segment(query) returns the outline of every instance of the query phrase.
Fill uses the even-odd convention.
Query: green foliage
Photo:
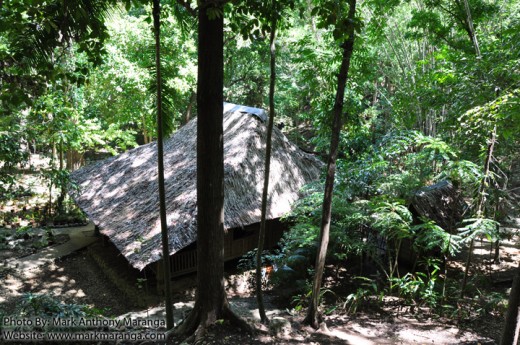
[[[229,9],[227,12],[231,14],[229,21],[229,26],[232,32],[240,34],[244,41],[248,40],[255,41],[266,37],[273,29],[272,25],[274,20],[276,24],[276,29],[285,28],[291,24],[285,20],[289,11],[294,9],[296,1],[292,0],[274,0],[268,1],[247,0],[239,2],[233,3],[228,3]]]
[[[374,220],[371,226],[388,239],[399,240],[411,237],[410,226],[412,219],[412,215],[406,206],[397,202],[382,202],[374,205],[374,212],[372,216]]]
[[[293,296],[290,303],[294,306],[293,309],[298,312],[303,310],[304,308],[308,307],[310,299],[312,298],[312,288],[309,283],[309,285],[307,288],[306,293]],[[324,302],[324,297],[328,294],[333,296],[337,296],[331,289],[321,288],[318,300],[320,305]],[[329,313],[334,309],[324,312]]]
[[[71,317],[73,318],[86,317],[86,306],[82,305],[64,303],[55,298],[52,294],[41,294],[25,293],[22,298],[19,311],[19,315],[25,317],[45,317],[50,318],[54,317],[63,318]]]
[[[426,305],[431,308],[435,308],[438,307],[442,296],[439,288],[436,284],[439,279],[440,261],[435,259],[426,261],[427,273],[422,272],[408,273],[401,277],[390,277],[391,289],[397,290],[399,297],[403,298],[409,304],[416,306]]]
[[[19,126],[13,126],[11,131],[0,131],[0,199],[15,191],[13,190],[16,178],[18,166],[22,166],[28,160],[28,152],[21,146],[24,139],[23,135],[19,130]]]
[[[468,32],[469,30],[465,8],[459,1],[436,0],[427,0],[424,7],[417,9],[412,9],[412,17],[408,25],[411,29],[410,36],[416,38],[427,36],[432,39],[437,43],[446,43],[451,47],[462,50],[466,52],[473,52],[473,48],[471,45],[471,39]],[[490,13],[497,12],[497,5],[492,4],[481,0],[469,0],[468,2],[471,9],[471,14],[475,27],[478,27],[481,22],[485,20]],[[455,28],[458,34],[453,35],[453,28]]]
[[[412,226],[411,231],[415,235],[414,244],[414,249],[419,253],[423,252],[427,253],[430,251],[438,250],[445,255],[453,256],[460,252],[460,248],[463,241],[463,236],[449,233],[437,225],[432,220],[422,218],[420,224]]]
[[[378,285],[376,281],[362,276],[354,277],[354,279],[359,281],[360,283],[355,292],[348,295],[343,303],[342,308],[344,310],[349,314],[355,314],[359,310],[368,306],[375,304],[376,306],[382,302],[384,296],[384,292],[380,290]]]
[[[73,150],[83,154],[86,150],[103,149],[116,153],[116,149],[125,149],[129,146],[136,146],[132,131],[124,131],[117,124],[104,122],[102,119],[90,117],[87,102],[84,98],[83,89],[68,85],[64,87],[73,87],[70,92],[61,91],[62,85],[55,85],[56,90],[48,92],[37,99],[28,119],[31,124],[31,134],[38,139],[40,144],[52,146],[53,145],[60,146],[61,150]]]
[[[262,265],[270,265],[274,263],[279,263],[285,256],[285,247],[281,250],[273,250],[275,251],[268,250],[264,250],[261,255]],[[255,269],[256,265],[256,257],[257,249],[255,248],[254,250],[250,251],[245,254],[240,258],[237,266],[240,270],[245,271],[251,270]]]
[[[90,32],[90,37],[95,40],[98,33],[103,35],[103,50],[107,52],[102,62],[98,55],[93,65],[92,55],[84,50],[81,41],[77,45],[72,41],[66,44],[52,45],[52,60],[43,66],[36,65],[39,73],[47,78],[47,73],[52,70],[52,76],[45,80],[45,87],[38,87],[38,91],[20,87],[31,93],[31,98],[13,104],[7,119],[2,118],[0,131],[7,129],[14,132],[16,124],[29,140],[44,148],[60,146],[63,151],[71,150],[81,154],[89,150],[106,150],[114,154],[120,151],[136,146],[136,142],[150,142],[155,134],[153,83],[154,66],[153,41],[150,27],[144,20],[149,14],[149,8],[141,8],[124,15],[119,9],[112,9],[109,18],[99,27]],[[164,98],[166,126],[167,131],[172,132],[182,120],[181,113],[191,106],[195,84],[195,50],[194,37],[181,31],[170,13],[174,12],[170,6],[166,6],[166,15],[163,25],[163,47]],[[13,77],[8,75],[11,69],[0,70],[0,80]],[[109,11],[104,2],[91,10]],[[0,36],[11,43],[12,36]],[[136,133],[142,133],[141,138],[136,138]],[[92,24],[98,19],[90,18]],[[10,84],[0,82],[2,87]]]
[[[387,197],[408,201],[416,190],[424,186],[449,177],[454,182],[460,185],[475,184],[480,174],[475,164],[460,159],[452,147],[445,142],[437,138],[432,138],[415,131],[405,131],[394,133],[390,133],[382,137],[379,143],[368,148],[357,160],[349,161],[345,160],[339,162],[340,169],[337,174],[341,182],[339,188],[351,198],[371,197],[383,194]]]
[[[441,140],[427,137],[417,132],[406,132],[382,137],[380,144],[368,149],[358,160],[349,162],[344,160],[339,163],[337,192],[334,198],[331,231],[331,245],[330,258],[342,260],[351,255],[358,255],[364,251],[374,251],[364,239],[367,235],[366,230],[371,229],[387,240],[397,244],[402,239],[415,237],[415,249],[424,251],[439,250],[444,253],[454,254],[458,251],[461,239],[460,235],[451,235],[428,220],[423,220],[422,224],[412,226],[412,216],[407,207],[414,193],[420,188],[441,178],[451,177],[461,185],[474,184],[481,171],[472,163],[458,160],[458,156],[454,149]],[[319,186],[309,186],[307,192],[307,197],[299,201],[290,219],[297,221],[287,239],[289,251],[299,247],[312,247],[317,241],[321,213],[320,206],[323,196]]]
[[[338,178],[333,203],[330,245],[327,260],[331,263],[341,264],[364,254],[388,280],[387,293],[396,293],[414,306],[424,305],[434,308],[439,306],[443,297],[444,276],[440,280],[439,263],[434,258],[440,254],[445,259],[457,254],[471,236],[468,232],[449,233],[428,219],[414,219],[408,207],[415,193],[421,188],[449,177],[458,185],[467,189],[469,198],[480,182],[481,170],[473,163],[459,159],[460,153],[441,139],[429,137],[415,131],[404,131],[385,135],[373,145],[355,155],[356,159],[342,159],[338,165]],[[310,186],[305,190],[307,197],[299,201],[289,220],[296,222],[291,231],[286,237],[289,254],[298,248],[314,251],[318,239],[320,219],[320,207],[323,196],[318,186]],[[399,276],[398,260],[403,244],[412,246],[415,254],[424,259],[416,266],[422,270]],[[361,285],[358,290],[350,295],[344,306],[350,313],[373,294],[373,288]]]
[[[56,56],[56,48],[65,47],[75,41],[78,46],[79,51],[84,52],[88,60],[93,63],[99,63],[103,52],[103,44],[107,36],[104,20],[108,12],[112,1],[70,1],[65,4],[57,1],[37,1],[23,0],[2,2],[0,10],[2,19],[0,26],[0,80],[9,82],[0,82],[0,101],[2,105],[0,109],[1,115],[11,116],[23,107],[30,105],[34,97],[45,91],[48,82],[64,77],[59,70],[54,69],[53,60]]]
[[[332,34],[335,40],[341,44],[348,38],[352,30],[360,31],[363,23],[357,17],[353,27],[349,21],[347,14],[349,11],[350,6],[352,6],[352,2],[348,1],[314,1],[314,6],[311,12],[311,16],[316,16],[318,19],[318,23],[317,28],[324,29],[332,26]]]
[[[472,218],[468,219],[465,219],[463,223],[463,227],[458,229],[460,236],[468,242],[478,237],[486,237],[489,242],[494,242],[500,238],[499,227],[499,223],[491,219],[483,218]]]
[[[42,172],[42,177],[46,180],[47,180],[49,185],[54,186],[60,189],[66,188],[68,185],[70,181],[70,174],[67,170],[53,169],[49,169]]]
[[[466,160],[455,160],[446,162],[446,167],[434,178],[437,180],[448,180],[453,181],[466,188],[475,190],[479,185],[483,176],[482,169],[474,163],[470,161]]]
[[[329,259],[334,262],[342,262],[350,255],[359,255],[362,251],[366,249],[367,245],[363,240],[364,230],[370,222],[370,206],[363,202],[347,203],[340,197],[333,198],[333,209],[330,240],[329,247]],[[321,216],[321,203],[323,199],[323,192],[317,190],[319,185],[311,187],[314,190],[305,198],[299,201],[294,211],[288,219],[297,222],[291,227],[291,231],[284,234],[285,244],[287,253],[295,253],[299,248],[308,253],[314,253],[317,247],[320,226],[319,228]],[[311,259],[314,256],[308,255]]]
[[[460,141],[462,145],[472,152],[483,154],[487,148],[487,142],[494,127],[497,126],[498,141],[500,142],[499,149],[504,153],[513,152],[517,148],[516,144],[517,139],[516,136],[520,131],[520,118],[518,115],[520,112],[520,89],[514,89],[493,100],[482,105],[473,107],[464,113],[458,118],[459,126],[457,132],[460,136]]]

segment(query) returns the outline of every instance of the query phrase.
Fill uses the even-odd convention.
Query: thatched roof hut
[[[161,246],[157,176],[157,154],[156,143],[150,143],[75,171],[71,175],[72,180],[80,187],[73,195],[77,203],[134,267],[141,270],[149,264],[161,260]],[[260,221],[260,210],[265,157],[266,115],[263,110],[230,104],[224,104],[225,229],[240,228]],[[170,256],[196,241],[196,118],[179,130],[164,143],[165,177]],[[273,148],[270,178],[270,203],[268,209],[268,219],[278,218],[290,210],[292,204],[299,196],[300,187],[319,178],[322,163],[314,157],[305,153],[289,142],[276,127],[273,134]]]
[[[467,207],[460,194],[460,192],[450,181],[444,180],[433,185],[422,188],[413,196],[411,207],[412,211],[418,215],[432,220],[446,231],[454,231],[459,223],[463,220],[464,214]]]

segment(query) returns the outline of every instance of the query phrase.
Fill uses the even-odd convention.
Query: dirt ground
[[[28,272],[12,271],[3,278],[0,287],[0,307],[9,313],[13,312],[24,292],[53,294],[65,303],[86,304],[106,311],[106,315],[118,315],[132,310],[132,306],[127,304],[117,289],[108,279],[104,279],[103,273],[87,254],[86,249],[56,261],[52,264],[37,268]]]
[[[210,331],[202,344],[495,344],[499,339],[503,321],[503,315],[489,315],[457,324],[447,319],[436,318],[426,312],[413,314],[405,308],[400,308],[390,301],[380,311],[372,311],[350,315],[338,312],[326,317],[327,328],[316,331],[301,324],[303,315],[277,304],[274,291],[266,295],[267,307],[271,317],[283,317],[291,323],[290,331],[276,337],[270,334],[268,329],[257,322],[253,318],[256,308],[255,298],[251,296],[236,294],[231,298],[231,304],[236,312],[256,326],[261,331],[253,336],[241,332],[227,323],[215,325]],[[28,272],[11,272],[1,278],[0,291],[0,308],[8,315],[15,310],[23,293],[51,293],[68,303],[86,304],[104,311],[105,315],[115,316],[142,309],[134,306],[103,274],[100,268],[88,254],[87,250],[83,250],[51,264]],[[511,256],[517,254],[505,247],[503,265],[512,266],[516,260],[510,260]],[[175,296],[175,302],[189,303],[194,297],[190,294],[180,294]],[[172,343],[179,344],[181,340],[173,339]],[[149,310],[161,305],[149,305]],[[481,249],[476,248],[477,255]]]

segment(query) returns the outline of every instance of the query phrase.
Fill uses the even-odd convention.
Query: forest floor
[[[477,241],[474,252],[473,277],[481,279],[477,286],[478,297],[497,296],[493,304],[450,317],[441,317],[424,307],[414,307],[394,297],[387,296],[374,308],[361,308],[356,314],[347,313],[341,306],[347,295],[349,280],[343,279],[341,275],[327,280],[326,286],[335,292],[337,298],[329,299],[325,310],[340,306],[324,317],[326,326],[317,331],[301,324],[304,314],[295,310],[288,300],[279,298],[278,291],[267,291],[265,297],[269,318],[285,322],[291,325],[275,336],[259,322],[256,300],[248,289],[237,290],[230,287],[228,293],[233,310],[257,328],[258,332],[251,336],[240,331],[225,322],[216,324],[210,329],[202,344],[413,344],[498,344],[503,325],[504,309],[511,283],[511,279],[520,259],[520,219],[512,217],[510,226],[502,229],[510,234],[501,244],[501,264],[493,264],[489,242]],[[63,302],[87,305],[110,317],[163,317],[164,307],[159,296],[146,301],[146,308],[140,307],[107,278],[106,271],[92,258],[98,244],[28,270],[18,268],[0,269],[0,315],[14,315],[19,308],[21,299],[25,293],[52,295]],[[193,304],[194,296],[193,289],[185,287],[184,292],[174,296],[176,322],[186,315]],[[465,256],[464,253],[450,264],[450,275],[461,272]],[[124,271],[125,262],[119,255],[120,264],[109,263],[118,270]],[[238,274],[228,277],[229,282],[241,280],[244,276]],[[140,295],[142,288],[130,283]],[[170,343],[179,344],[181,339],[171,339]],[[194,278],[187,278],[185,283],[188,287]],[[109,253],[107,249],[101,248],[100,252]]]
[[[203,344],[494,344],[498,342],[503,323],[503,314],[494,312],[481,314],[459,321],[443,317],[436,316],[425,308],[420,308],[415,310],[405,307],[396,300],[388,297],[378,309],[370,309],[351,315],[338,310],[325,317],[327,327],[316,331],[301,324],[304,314],[296,312],[286,303],[280,302],[276,295],[276,291],[270,291],[265,295],[270,318],[281,317],[289,322],[291,326],[287,331],[275,336],[269,333],[269,330],[258,322],[256,299],[247,293],[230,294],[230,302],[234,310],[260,330],[254,337],[243,333],[227,323],[219,324],[211,328]],[[159,302],[144,309],[137,307],[119,291],[117,287],[103,275],[103,271],[92,259],[87,250],[82,250],[73,254],[29,271],[12,270],[0,278],[0,309],[7,315],[14,313],[23,294],[27,292],[52,294],[67,303],[86,304],[103,312],[106,316],[135,315],[139,313],[146,315],[162,316],[164,309]],[[520,256],[520,252],[515,244],[520,242],[516,233],[512,240],[504,242],[500,267],[480,266],[476,268],[486,271],[497,279],[504,279],[509,276],[508,271],[512,272]],[[193,303],[193,292],[190,290],[173,298],[176,304],[176,321],[189,310]],[[500,283],[496,286],[488,285],[488,290],[481,292],[485,294],[499,291],[505,296],[510,283],[504,284]],[[487,249],[477,245],[475,251],[477,261],[489,256]],[[172,343],[179,345],[180,341],[173,339]]]

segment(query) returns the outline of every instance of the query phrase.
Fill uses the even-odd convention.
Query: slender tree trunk
[[[392,274],[393,276],[396,272],[397,274],[397,278],[400,278],[399,266],[398,265],[399,261],[399,257],[401,249],[402,241],[403,240],[399,239],[397,241],[396,250],[393,267],[392,268]]]
[[[155,39],[155,48],[156,78],[157,97],[156,101],[157,111],[157,131],[158,177],[158,183],[159,195],[161,232],[162,244],[162,259],[164,264],[163,269],[164,278],[166,319],[167,329],[172,329],[174,326],[171,285],[169,245],[166,212],[165,191],[164,170],[163,153],[162,96],[160,39],[160,0],[153,0],[153,16]]]
[[[150,142],[150,141],[146,127],[146,120],[144,115],[141,116],[142,122],[142,126],[143,126],[142,130],[143,134],[143,143],[146,144]]]
[[[78,169],[82,166],[84,165],[84,159],[83,154],[78,151],[74,149],[69,149],[66,154],[66,168],[72,172]]]
[[[58,156],[59,158],[59,170],[63,170],[64,169],[64,165],[63,148],[63,140],[60,140]]]
[[[472,41],[477,57],[481,57],[481,54],[478,42],[474,28],[470,9],[469,5],[468,0],[463,0],[466,14],[466,17],[470,39]]]
[[[52,142],[52,155],[51,159],[53,167],[57,166],[56,165],[57,155],[56,143],[54,142]]]
[[[490,168],[490,164],[493,154],[494,147],[496,140],[496,124],[491,134],[490,143],[489,141],[486,158],[484,166],[484,175],[479,188],[477,209],[476,214],[477,218],[484,218],[484,208],[486,199],[485,195],[485,191],[488,180]],[[474,246],[474,239],[471,239],[470,245],[466,262],[465,270],[463,279],[461,287],[460,298],[464,298],[465,290],[469,273],[469,269],[471,264],[471,259]]]
[[[348,17],[350,25],[348,38],[342,45],[343,55],[339,73],[337,90],[333,112],[333,124],[331,136],[330,152],[328,160],[322,213],[322,217],[320,231],[320,244],[317,255],[315,266],[315,273],[312,292],[312,298],[309,305],[307,315],[304,322],[310,324],[313,328],[318,328],[321,321],[321,316],[319,312],[319,300],[322,280],[329,238],[333,190],[336,167],[336,160],[338,153],[340,132],[342,125],[342,118],[344,97],[349,68],[354,45],[355,34],[354,27],[356,0],[349,0],[349,10]]]
[[[57,199],[57,212],[61,215],[64,211],[63,206],[63,202],[65,198],[66,194],[66,184],[60,179],[59,187],[60,189],[60,193]],[[65,169],[64,162],[64,155],[63,140],[61,139],[59,143],[58,150],[59,170],[62,171]]]
[[[224,283],[224,196],[223,127],[223,7],[217,3],[205,1],[200,3],[198,14],[199,21],[197,103],[198,114],[197,123],[197,284],[197,294],[194,308],[176,333],[186,335],[193,335],[196,341],[203,337],[207,328],[220,319],[227,319],[250,332],[251,327],[231,311],[227,300]],[[208,18],[208,10],[213,12],[213,19]]]
[[[519,320],[520,312],[520,266],[519,264],[513,283],[509,298],[507,314],[505,323],[501,338],[500,345],[511,345],[518,344],[520,329],[520,318]]]
[[[196,94],[194,93],[196,92],[192,91],[191,92],[188,105],[186,111],[184,120],[183,124],[185,124],[189,122],[190,121],[193,107],[193,102],[194,104]]]
[[[275,63],[276,53],[275,40],[277,20],[275,11],[276,5],[276,0],[273,0],[273,11],[271,24],[270,41],[270,77],[269,100],[269,117],[266,144],[266,155],[264,175],[264,181],[261,208],[261,222],[256,260],[256,294],[260,317],[262,323],[268,323],[263,298],[261,273],[262,263],[261,257],[264,246],[266,227],[266,216],[268,197],[271,152],[272,146],[272,136],[275,113],[274,95],[276,78]]]
[[[50,166],[51,170],[56,168],[57,152],[56,144],[53,140],[52,145],[52,150],[51,157]],[[53,209],[52,202],[52,193],[53,183],[52,179],[51,179],[49,187],[49,205],[48,214],[50,219],[52,216]]]

